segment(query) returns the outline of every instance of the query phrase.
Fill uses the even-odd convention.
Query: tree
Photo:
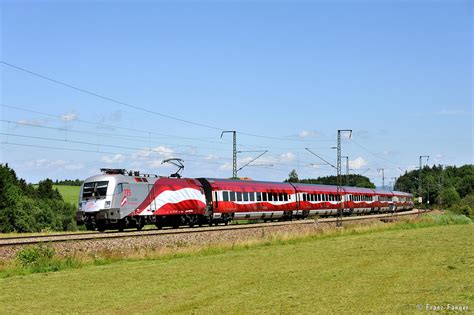
[[[287,180],[284,181],[287,182],[298,183],[299,181],[298,175],[295,169],[294,169],[289,173],[288,177],[289,176]]]
[[[47,229],[50,230],[75,230],[76,226],[74,218],[75,210],[74,206],[64,202],[59,192],[52,187],[53,182],[49,179],[40,182],[36,190],[33,185],[27,183],[22,179],[18,179],[15,172],[9,168],[7,164],[0,164],[0,232],[35,232]]]
[[[461,200],[459,194],[454,187],[450,187],[442,189],[438,197],[438,203],[446,207],[450,207],[455,204],[459,203]]]
[[[62,197],[57,189],[53,189],[53,181],[50,179],[46,179],[44,180],[39,182],[37,190],[39,199],[40,198],[49,199],[55,199],[62,200]]]

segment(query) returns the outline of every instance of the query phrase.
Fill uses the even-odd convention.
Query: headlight
[[[105,209],[109,209],[111,206],[111,201],[106,201],[105,204]]]

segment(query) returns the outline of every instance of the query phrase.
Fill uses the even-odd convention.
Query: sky
[[[352,129],[352,136],[342,133],[342,155],[349,157],[350,172],[367,176],[378,186],[382,185],[382,168],[387,187],[401,174],[419,166],[419,155],[427,155],[422,164],[461,165],[473,162],[473,5],[471,1],[69,1],[22,1],[0,0],[0,163],[7,163],[23,178],[33,183],[45,178],[60,179],[84,179],[99,172],[99,168],[123,168],[167,176],[176,170],[173,166],[161,162],[167,158],[182,158],[186,177],[232,177],[232,136],[221,131],[237,130],[238,168],[267,150],[261,157],[239,171],[239,176],[262,180],[283,181],[294,168],[301,179],[335,174],[336,142],[338,129]],[[305,149],[322,157],[327,163]]]

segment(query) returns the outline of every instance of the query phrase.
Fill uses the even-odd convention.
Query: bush
[[[16,253],[16,258],[20,268],[17,272],[20,274],[24,274],[29,272],[33,273],[48,272],[52,272],[72,268],[78,268],[82,266],[82,262],[74,256],[71,256],[63,258],[57,257],[54,249],[49,245],[42,244],[40,245],[27,247],[20,250]]]
[[[55,249],[47,245],[39,245],[37,246],[27,247],[22,249],[17,252],[16,257],[21,267],[31,269],[36,272],[41,271],[50,271],[59,270],[53,267],[58,264],[54,259],[55,253]]]
[[[470,218],[474,218],[474,209],[469,206],[470,205],[462,204],[456,204],[451,207],[448,210],[452,213],[460,215],[463,215]]]
[[[447,207],[451,207],[451,206],[460,202],[461,200],[459,194],[454,187],[449,187],[442,189],[438,197],[438,202],[442,205]]]

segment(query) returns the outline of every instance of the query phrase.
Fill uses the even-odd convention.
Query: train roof
[[[280,182],[261,181],[247,180],[221,179],[214,178],[202,178],[207,181],[208,181],[213,188],[221,190],[233,190],[239,188],[243,189],[248,188],[265,190],[282,190],[293,189],[292,185],[288,183]]]
[[[398,191],[392,191],[394,195],[403,196],[412,196],[412,194],[406,192]]]
[[[391,191],[379,189],[375,189],[374,192],[378,195],[384,195],[393,196],[393,192]]]

